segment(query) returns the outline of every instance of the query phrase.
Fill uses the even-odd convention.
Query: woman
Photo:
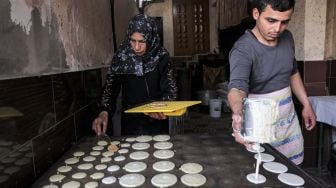
[[[111,66],[109,70],[99,106],[100,112],[97,118],[93,121],[92,128],[98,135],[106,131],[108,120],[108,116],[114,114],[116,107],[116,99],[121,89],[122,95],[122,111],[150,101],[167,100],[175,100],[177,97],[177,88],[174,76],[173,66],[170,60],[169,55],[166,49],[160,45],[160,40],[155,21],[150,17],[143,14],[139,14],[132,19],[129,24],[126,36],[113,58]],[[122,135],[132,135],[151,134],[168,133],[168,123],[165,116],[161,113],[152,113],[147,116],[143,114],[127,114],[123,113],[121,122],[122,124]]]

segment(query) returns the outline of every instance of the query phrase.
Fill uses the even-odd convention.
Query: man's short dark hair
[[[272,9],[281,12],[283,12],[291,9],[294,8],[295,4],[295,0],[250,0],[252,7],[253,8],[257,8],[259,12],[259,13],[263,12],[268,5],[270,5]]]

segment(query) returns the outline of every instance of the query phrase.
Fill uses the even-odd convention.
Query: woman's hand
[[[164,113],[159,112],[161,113],[148,113],[147,116],[148,114],[151,118],[155,119],[162,120],[167,118],[168,117],[163,114]]]
[[[98,115],[97,119],[96,117],[92,124],[92,130],[98,135],[100,135],[106,132],[108,121],[108,113],[107,111],[103,111]]]

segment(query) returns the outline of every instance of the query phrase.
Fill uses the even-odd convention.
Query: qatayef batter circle
[[[123,168],[124,170],[128,172],[135,173],[139,172],[144,171],[147,167],[146,163],[142,162],[135,161],[137,162],[130,162],[126,164]]]
[[[115,154],[113,153],[115,152],[109,151],[107,151],[101,154],[105,157],[109,157]]]
[[[87,175],[87,174],[83,172],[79,172],[72,175],[73,180],[74,179],[82,179],[86,177]]]
[[[81,151],[79,151],[72,154],[74,155],[72,156],[76,157],[80,157],[84,155],[85,155],[85,153]]]
[[[120,168],[120,166],[118,165],[111,165],[113,166],[109,166],[107,170],[110,172],[114,172],[119,170]]]
[[[184,172],[189,174],[193,174],[200,173],[203,169],[202,165],[201,165],[197,163],[187,163],[183,164],[180,168],[180,170],[182,170]]]
[[[49,181],[53,183],[56,182],[60,182],[66,177],[64,175],[60,174],[55,174],[57,175],[53,175],[49,177]]]
[[[136,150],[144,150],[149,148],[150,146],[150,144],[149,143],[145,143],[139,142],[141,143],[134,143],[132,146],[133,149]]]
[[[65,163],[69,165],[74,164],[79,162],[79,159],[74,157],[75,158],[70,158],[65,160]]]
[[[275,160],[274,156],[271,155],[266,153],[260,153],[261,157],[261,161],[264,162],[271,162]],[[258,153],[254,155],[254,158],[257,159],[258,157]]]
[[[91,163],[85,163],[78,165],[78,167],[77,168],[81,170],[88,170],[92,168],[93,168],[93,164]]]
[[[153,139],[152,136],[144,135],[140,136],[139,136],[134,139],[138,142],[148,142],[152,140]]]
[[[46,185],[42,187],[44,188],[58,188],[58,186],[53,184],[49,184],[51,185]]]
[[[151,183],[156,187],[168,187],[172,186],[177,183],[177,178],[174,174],[166,173],[160,173],[162,174],[158,174],[153,177],[152,176]]]
[[[70,166],[62,166],[58,168],[57,171],[63,173],[64,173],[68,172],[72,170],[72,167]]]
[[[90,155],[94,156],[98,156],[102,153],[99,151],[93,151],[89,153],[91,154]]]
[[[113,176],[109,176],[107,177],[106,177],[102,179],[102,183],[107,184],[107,185],[115,183],[117,179]]]
[[[181,182],[186,185],[189,186],[194,187],[198,187],[204,185],[206,182],[206,177],[200,174],[186,174],[181,177]]]
[[[171,149],[173,146],[174,145],[170,142],[158,142],[154,144],[154,148],[159,149]]]
[[[126,157],[121,155],[114,158],[114,160],[118,162],[119,161],[123,161],[127,158]]]
[[[92,150],[97,151],[105,150],[104,149],[104,147],[102,146],[96,146],[92,147]]]
[[[90,177],[95,180],[100,179],[102,179],[104,177],[104,173],[100,172],[97,172],[92,174],[91,173]]]
[[[175,164],[173,162],[169,161],[159,161],[157,162],[152,165],[153,169],[159,172],[166,172],[174,169],[175,168]]]
[[[97,188],[99,186],[98,182],[92,181],[91,182],[87,182],[85,185],[85,188]]]
[[[101,163],[109,162],[113,159],[110,157],[105,157],[101,158]]]
[[[133,142],[137,139],[134,137],[129,137],[128,139],[127,137],[125,141],[128,142]]]
[[[132,153],[131,153],[129,157],[134,160],[140,160],[147,159],[149,157],[149,153],[144,151],[137,151]]]
[[[106,141],[98,141],[97,144],[99,146],[104,146],[108,145],[108,142]]]
[[[157,135],[153,137],[153,140],[159,142],[166,141],[170,140],[170,136],[168,135]]]
[[[158,150],[153,153],[154,157],[161,159],[166,159],[170,158],[174,156],[174,152],[171,150]]]
[[[129,152],[129,150],[125,148],[121,149],[117,151],[121,154],[124,154]]]
[[[258,153],[258,151],[252,148],[246,148],[248,151],[254,153]],[[265,148],[261,146],[260,146],[259,150],[260,152],[264,152],[265,150]]]
[[[130,143],[122,143],[120,146],[120,147],[127,148],[131,146]]]
[[[288,168],[284,165],[280,163],[276,162],[268,162],[263,164],[263,168],[268,171],[275,173],[282,173],[287,172]]]
[[[304,179],[297,175],[290,173],[281,173],[283,174],[279,174],[278,177],[279,180],[284,183],[292,186],[303,186],[305,182]]]
[[[143,175],[139,174],[125,174],[127,175],[123,175],[119,180],[119,184],[124,187],[131,187],[129,188],[141,186],[145,181],[145,177]]]
[[[107,165],[105,164],[99,164],[95,166],[95,169],[98,170],[103,170],[107,168]]]
[[[84,157],[83,160],[83,161],[87,162],[91,162],[97,159],[95,158],[97,157],[91,156],[86,156],[88,157]]]
[[[62,188],[79,188],[80,187],[80,183],[77,181],[72,181],[68,182],[62,185]]]

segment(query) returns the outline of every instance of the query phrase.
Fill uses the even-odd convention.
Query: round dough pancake
[[[124,161],[126,158],[127,157],[121,155],[114,158],[114,160],[118,162],[120,161]]]
[[[10,153],[9,157],[14,158],[15,158],[21,155],[23,153],[17,152],[15,152],[11,154]]]
[[[71,171],[72,169],[72,167],[70,166],[62,166],[58,168],[57,171],[61,173],[65,173]]]
[[[109,176],[107,177],[106,177],[102,179],[102,183],[107,184],[107,185],[115,183],[117,179],[113,176]]]
[[[119,154],[124,154],[129,152],[129,150],[124,148],[119,150],[118,149]]]
[[[104,147],[102,146],[96,146],[92,147],[92,150],[97,151],[105,150],[104,149]]]
[[[167,106],[167,104],[163,102],[153,102],[149,104],[149,107],[152,108],[162,108]]]
[[[49,177],[49,181],[53,183],[57,182],[61,182],[66,176],[65,176],[61,174],[55,174],[57,175],[53,175]]]
[[[253,149],[252,147],[250,148],[246,148],[249,152],[256,153],[258,153],[258,151]],[[261,146],[260,145],[259,149],[261,153],[265,151],[265,148]]]
[[[158,150],[153,153],[154,157],[161,159],[166,159],[170,158],[174,156],[174,152],[171,150]]]
[[[145,177],[143,175],[139,174],[125,174],[127,175],[123,175],[119,180],[119,184],[124,187],[137,187],[143,185],[145,181]]]
[[[72,154],[74,155],[72,156],[76,157],[80,157],[84,155],[85,155],[85,153],[81,151],[79,151]]]
[[[72,158],[67,159],[66,158],[65,163],[69,165],[78,163],[79,161],[79,159],[74,157]]]
[[[305,182],[303,178],[297,175],[290,173],[281,173],[283,174],[279,174],[278,177],[279,180],[284,183],[292,186],[303,186]]]
[[[183,164],[180,168],[180,170],[184,172],[184,173],[193,174],[200,173],[203,169],[202,165],[201,165],[197,163],[187,163]]]
[[[87,174],[83,172],[79,172],[72,175],[73,180],[74,179],[82,179],[86,177],[87,175]]]
[[[256,175],[255,173],[251,173],[246,176],[246,177],[249,182],[256,184],[261,184],[265,182],[266,182],[266,177],[261,174],[258,174],[257,178],[256,179]]]
[[[19,166],[22,166],[30,163],[31,161],[31,159],[29,158],[23,157],[25,158],[22,158],[16,161],[15,164]]]
[[[104,157],[102,158],[101,159],[101,163],[104,163],[109,162],[113,159],[110,157]]]
[[[92,181],[91,182],[87,182],[84,187],[87,188],[97,188],[99,186],[98,182]]]
[[[8,157],[1,160],[1,162],[5,164],[11,163],[15,161],[16,159],[17,158]]]
[[[62,188],[79,188],[80,187],[80,183],[77,181],[72,181],[68,182],[62,185]]]
[[[105,175],[105,174],[101,172],[97,172],[92,174],[91,173],[90,177],[95,180],[100,179],[102,179]]]
[[[189,186],[194,187],[198,187],[204,185],[206,182],[206,177],[200,174],[186,174],[181,177],[181,182],[186,185]]]
[[[148,143],[136,143],[132,145],[132,148],[135,150],[145,150],[149,148],[150,148],[150,144]]]
[[[148,142],[152,140],[152,136],[146,135],[141,135],[143,136],[139,136],[134,139],[138,142]]]
[[[147,167],[146,163],[142,162],[135,161],[137,162],[130,162],[126,164],[123,168],[125,171],[134,173],[144,171]]]
[[[158,188],[164,187],[168,187],[172,186],[177,183],[177,178],[174,174],[166,173],[160,173],[162,174],[158,174],[152,177],[151,182],[155,187],[160,187]]]
[[[92,156],[87,156],[83,158],[83,161],[87,162],[91,162],[96,160],[96,157]]]
[[[107,165],[105,164],[99,164],[95,166],[95,169],[98,170],[103,170],[107,168]]]
[[[276,162],[268,162],[263,164],[263,168],[268,171],[275,173],[282,173],[287,172],[288,168],[284,165],[280,163]]]
[[[144,151],[137,151],[132,153],[128,156],[132,159],[135,160],[140,160],[147,159],[149,157],[149,153]]]
[[[129,143],[123,143],[119,146],[122,147],[127,148],[131,146],[131,144]]]
[[[158,142],[154,144],[154,148],[159,149],[171,149],[173,146],[174,145],[170,142]]]
[[[118,165],[112,165],[110,166],[109,166],[107,170],[110,172],[114,172],[119,170],[120,168],[120,166]]]
[[[153,169],[159,172],[166,172],[174,169],[175,168],[175,164],[173,162],[169,161],[159,161],[157,162],[152,165]]]
[[[128,139],[127,137],[125,141],[128,142],[133,142],[137,139],[134,137],[129,137]]]
[[[13,145],[13,142],[11,141],[4,140],[0,140],[0,146],[9,146]]]
[[[107,151],[101,154],[105,157],[110,157],[114,155],[114,152],[110,151]]]
[[[6,182],[9,178],[9,176],[3,175],[1,175],[0,178],[0,183],[2,183]]]
[[[77,168],[81,170],[88,170],[92,168],[93,168],[93,164],[91,163],[85,163],[78,165],[78,167]]]
[[[153,140],[159,142],[167,141],[170,140],[170,136],[168,135],[157,135],[153,137]]]
[[[102,153],[99,151],[93,151],[89,153],[91,154],[90,155],[94,156],[98,156]]]
[[[11,166],[7,168],[4,170],[4,173],[11,175],[19,171],[20,169],[20,167],[16,166]]]
[[[120,144],[120,141],[113,141],[109,144],[115,145],[116,145],[116,146]]]
[[[271,162],[275,160],[274,156],[271,155],[266,153],[260,153],[261,157],[261,161],[264,162]],[[258,154],[255,154],[254,157],[256,160],[258,158]]]
[[[108,144],[108,142],[103,140],[99,141],[97,143],[98,146],[107,146]]]
[[[44,188],[58,188],[58,186],[57,185],[49,184],[51,185],[46,185],[42,187]]]

